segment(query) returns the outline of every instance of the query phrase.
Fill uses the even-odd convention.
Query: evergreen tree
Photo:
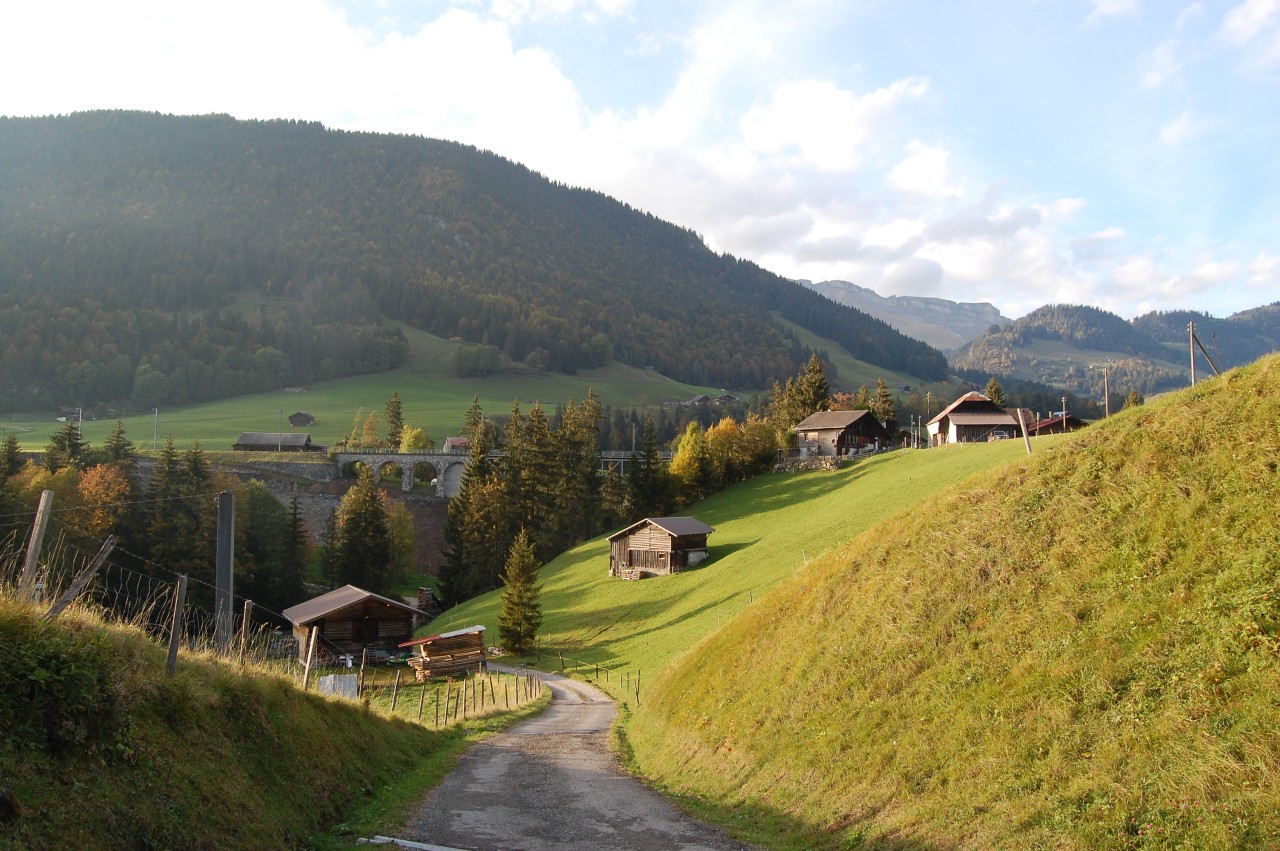
[[[371,472],[367,468],[361,467],[356,484],[345,493],[336,512],[333,564],[336,580],[339,584],[352,584],[371,592],[386,595],[394,592],[394,572],[392,543],[387,514]]]
[[[1130,390],[1126,398],[1122,408],[1128,408],[1143,405],[1144,401],[1143,396],[1136,390]]]
[[[540,565],[526,532],[522,527],[510,548],[501,577],[505,587],[501,596],[501,610],[499,616],[499,636],[504,648],[509,652],[518,654],[526,652],[534,647],[537,633],[543,619],[540,600],[541,588],[537,583]]]
[[[0,484],[21,470],[23,465],[20,446],[16,436],[11,433],[6,436],[0,446]]]
[[[82,439],[80,428],[75,420],[68,417],[62,429],[50,437],[44,452],[44,465],[49,472],[53,473],[66,467],[81,469],[85,466],[85,456],[89,447]]]
[[[818,411],[829,410],[830,389],[823,365],[816,352],[811,354],[803,373],[797,382],[796,387],[801,408],[805,411],[804,418]]]
[[[875,396],[872,402],[872,412],[882,424],[894,419],[895,411],[895,400],[888,388],[883,378],[877,378]]]
[[[1002,407],[1005,405],[1006,399],[1000,384],[996,377],[992,376],[987,383],[984,394],[995,404]]]
[[[125,435],[125,431],[122,420],[117,419],[112,431],[104,443],[103,448],[105,458],[109,463],[118,464],[132,464],[136,458],[136,450],[134,444]]]
[[[395,448],[400,445],[404,424],[401,401],[397,391],[393,390],[384,407],[384,417],[387,428],[387,438],[390,445]]]

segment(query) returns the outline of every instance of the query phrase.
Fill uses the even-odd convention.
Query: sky
[[[312,120],[333,128],[444,138],[491,150],[564,184],[589,187],[701,234],[708,246],[794,279],[849,281],[879,293],[992,303],[1012,319],[1045,304],[1090,304],[1129,318],[1154,310],[1193,309],[1219,316],[1280,300],[1280,0],[931,0],[116,0],[4,0],[0,16],[0,115],[54,115],[98,108]]]

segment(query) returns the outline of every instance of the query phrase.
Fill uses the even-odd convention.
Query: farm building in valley
[[[293,634],[298,642],[299,658],[304,661],[312,630],[319,630],[316,652],[329,656],[348,654],[358,656],[367,649],[371,660],[383,661],[405,641],[409,640],[418,624],[429,619],[425,613],[407,604],[347,585],[284,610],[283,615],[293,624]]]
[[[1074,431],[1086,427],[1088,423],[1067,412],[1066,415],[1059,413],[1043,419],[1028,427],[1029,434],[1033,436],[1044,434],[1060,434]]]
[[[290,415],[288,418],[292,426],[297,427],[305,427],[314,425],[316,421],[314,416],[307,412],[299,411]]]
[[[798,437],[801,454],[831,457],[841,457],[864,451],[882,448],[892,443],[891,431],[887,428],[868,410],[849,411],[821,411],[813,414],[795,426]]]
[[[326,447],[312,443],[310,434],[244,432],[232,446],[233,450],[239,451],[286,452],[324,452]]]
[[[485,628],[482,624],[458,630],[403,642],[399,646],[403,648],[416,648],[418,653],[407,661],[414,670],[416,681],[423,682],[428,679],[471,672],[481,672],[487,667],[483,637]]]
[[[994,403],[986,396],[977,392],[970,392],[956,400],[928,422],[927,427],[931,446],[973,442],[982,442],[998,439],[1021,437],[1022,433],[1016,414]]]
[[[716,530],[693,517],[660,517],[641,520],[610,536],[610,556],[609,575],[632,579],[669,574],[695,566],[708,557],[707,536]]]

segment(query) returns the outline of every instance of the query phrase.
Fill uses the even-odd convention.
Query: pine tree
[[[16,435],[11,433],[5,437],[0,447],[0,485],[11,476],[22,470],[23,462],[20,446]]]
[[[396,447],[400,446],[404,424],[401,401],[397,391],[393,390],[384,407],[384,416],[387,428],[387,438],[390,445]]]
[[[895,400],[888,388],[883,378],[877,378],[875,396],[872,402],[872,412],[881,423],[886,423],[895,417]]]
[[[1004,407],[1006,399],[1000,384],[993,375],[989,380],[986,386],[984,395],[991,401],[998,406]]]
[[[62,429],[52,435],[44,453],[44,465],[48,471],[52,473],[67,467],[83,469],[88,446],[82,439],[80,428],[75,420],[68,417]]]
[[[345,493],[336,512],[333,566],[338,584],[352,584],[377,594],[388,594],[393,592],[394,571],[392,542],[386,511],[369,468],[362,467],[355,485]]]
[[[110,463],[119,464],[132,464],[136,458],[136,450],[134,444],[125,435],[125,431],[122,420],[117,419],[112,431],[104,443],[103,448],[106,460]]]
[[[537,583],[540,566],[525,529],[521,528],[510,548],[501,577],[505,587],[501,596],[501,610],[499,616],[499,636],[504,648],[509,652],[519,654],[526,652],[534,647],[538,630],[543,620],[540,600],[541,588]]]

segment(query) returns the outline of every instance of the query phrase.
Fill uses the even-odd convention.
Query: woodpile
[[[480,672],[486,668],[486,658],[483,639],[484,626],[479,626],[402,643],[400,647],[417,647],[419,654],[408,658],[408,664],[413,668],[416,682],[424,682],[430,679],[451,676],[473,671]]]

